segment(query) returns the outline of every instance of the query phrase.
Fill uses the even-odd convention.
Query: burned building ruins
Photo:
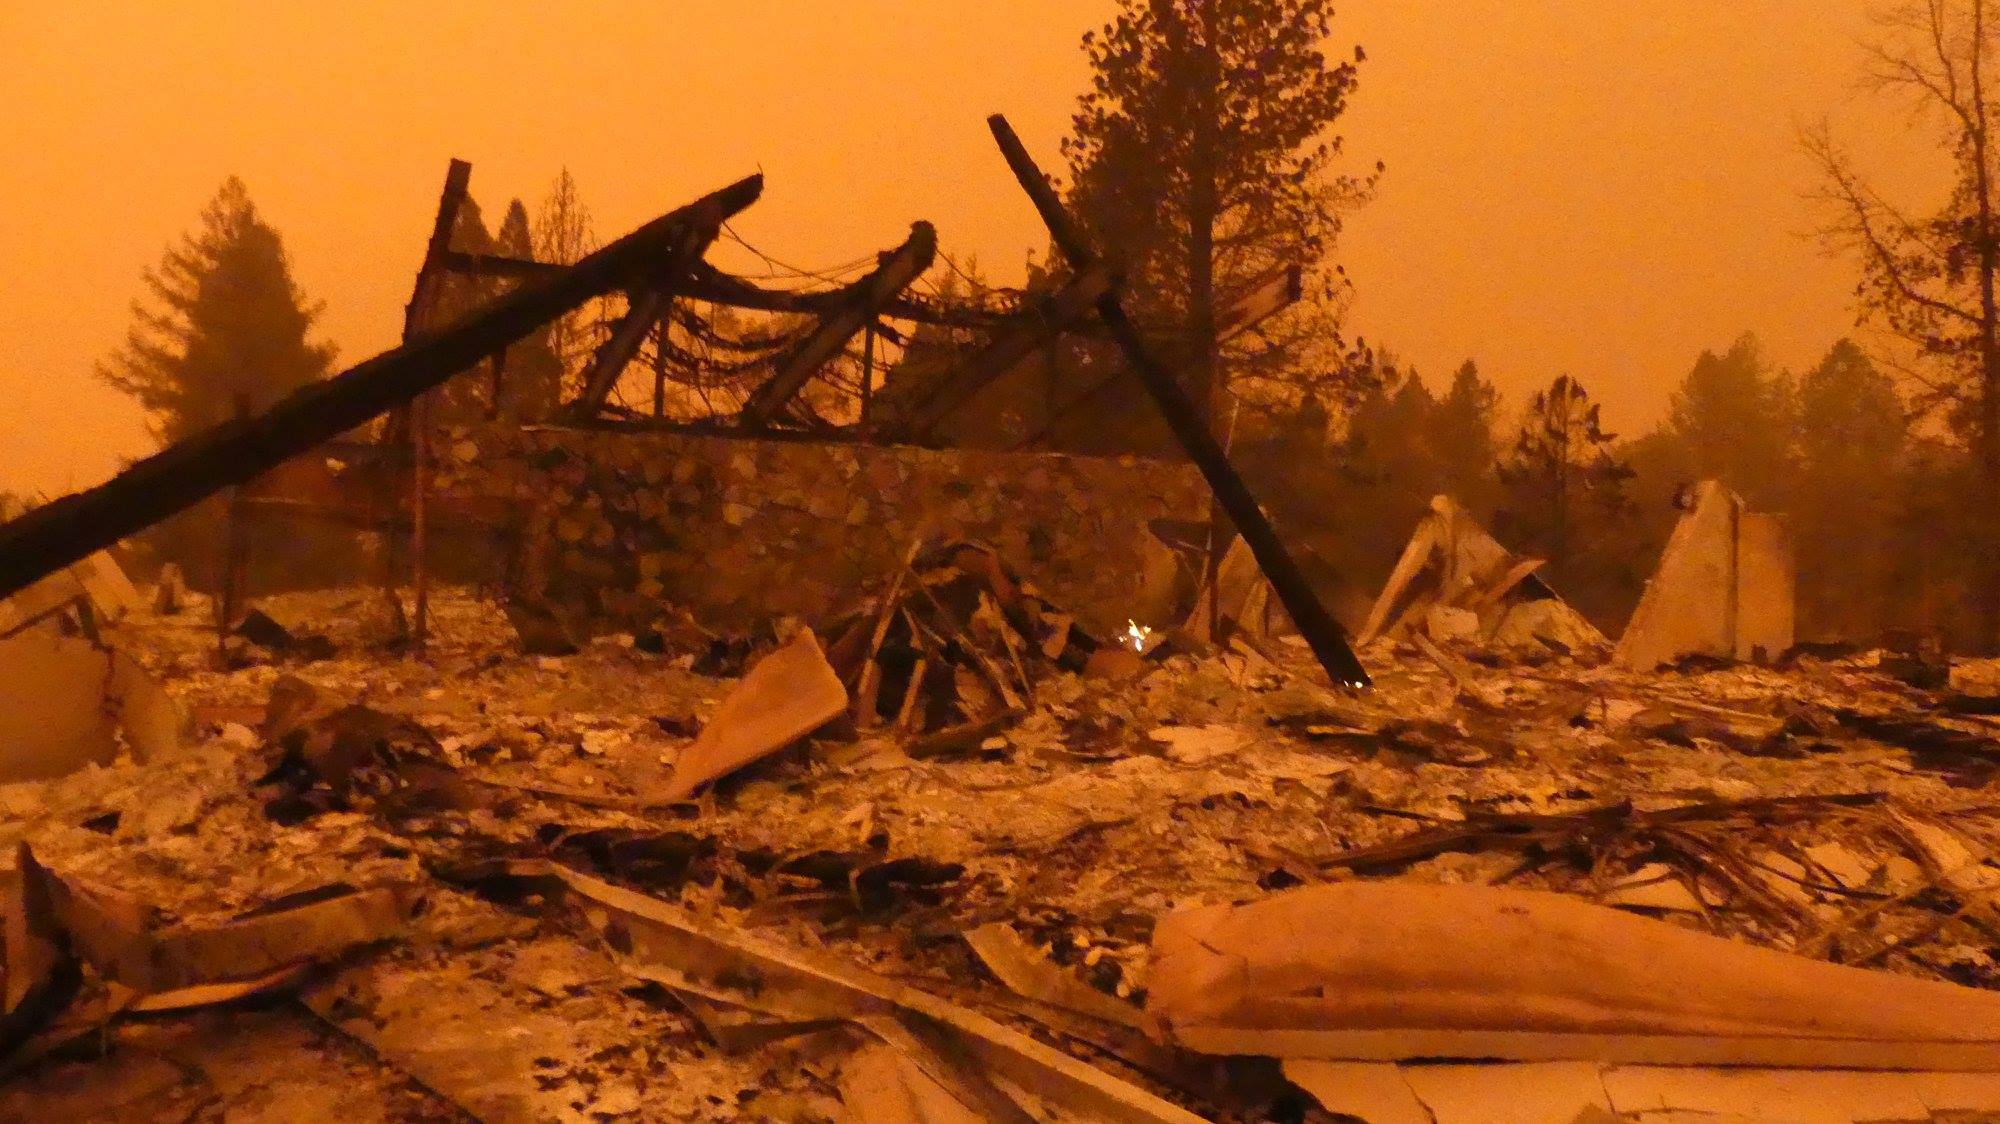
[[[2000,1111],[2000,661],[1795,643],[1786,526],[1714,482],[1698,487],[1629,625],[1615,642],[1565,602],[1541,560],[1512,552],[1450,495],[1435,498],[1380,591],[1334,590],[1261,504],[1176,377],[1172,340],[1128,311],[1114,252],[1083,237],[1003,119],[993,133],[1063,259],[1046,287],[937,297],[915,287],[939,253],[929,224],[837,281],[781,290],[711,266],[709,247],[762,190],[757,176],[723,187],[569,264],[490,254],[455,241],[471,168],[450,167],[397,348],[0,525],[0,816],[7,854],[0,1116],[306,1119],[1035,1121],[1792,1119],[1769,1105],[1842,1105],[1829,1119],[1951,1120]],[[119,568],[118,542],[210,496],[228,497],[228,566],[212,597],[164,575],[149,598]],[[244,582],[247,560],[306,520],[349,526],[373,545],[341,588],[267,593]],[[521,357],[551,322],[603,309],[599,348],[572,386]],[[1298,296],[1297,273],[1280,269],[1224,299],[1224,330],[1245,330]]]

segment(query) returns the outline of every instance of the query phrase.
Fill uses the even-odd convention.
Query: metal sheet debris
[[[1863,971],[1742,945],[1544,892],[1481,887],[1343,883],[1294,890],[1242,906],[1214,906],[1168,915],[1157,929],[1147,1016],[1163,1039],[1209,1053],[1340,1059],[1450,1057],[1818,1067],[1853,1066],[2000,1071],[2000,998],[1980,990]]]

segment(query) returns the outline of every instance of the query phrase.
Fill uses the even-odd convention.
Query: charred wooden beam
[[[1181,445],[1203,474],[1222,508],[1234,523],[1294,623],[1329,676],[1337,683],[1362,688],[1370,679],[1352,651],[1340,626],[1324,607],[1256,499],[1206,425],[1173,371],[1155,357],[1151,347],[1126,315],[1115,286],[1095,301],[1100,319],[1146,387]],[[1101,260],[1063,209],[1058,197],[1002,115],[989,117],[989,125],[1012,171],[1036,207],[1057,246],[1074,269],[1082,272]]]
[[[458,251],[448,251],[441,259],[441,264],[447,271],[466,275],[531,280],[561,272],[565,267],[559,264],[490,254],[475,254]]]
[[[1225,342],[1249,330],[1298,301],[1303,293],[1302,273],[1297,265],[1272,270],[1251,283],[1243,292],[1220,309],[1216,319],[1218,341]],[[1069,417],[1104,400],[1110,390],[1124,382],[1128,375],[1124,368],[1120,368],[1100,378],[1053,409],[1034,433],[1009,447],[1013,449],[1031,448],[1049,439]],[[1148,337],[1159,337],[1166,333],[1147,332]]]
[[[628,293],[628,310],[593,357],[591,365],[584,375],[584,386],[578,397],[567,409],[572,416],[590,416],[601,410],[620,376],[644,340],[667,311],[672,297],[659,287],[651,286]],[[684,276],[689,262],[683,253],[671,275]],[[707,248],[704,242],[693,254],[696,258]]]
[[[824,316],[834,314],[846,305],[863,282],[831,289],[804,291],[767,289],[702,263],[681,294],[689,298],[737,308],[783,314]],[[1010,319],[1010,312],[933,304],[902,294],[882,303],[880,316],[917,323],[964,328],[991,328]],[[448,269],[474,275],[520,278],[540,277],[563,268],[559,265],[497,255],[485,255],[454,252],[445,256]]]
[[[450,163],[423,261],[405,309],[404,342],[409,342],[423,330],[445,258],[452,252],[450,248],[459,213],[468,196],[471,164],[454,158]]]
[[[975,394],[1026,359],[1053,336],[1093,314],[1097,300],[1111,290],[1111,273],[1105,266],[1097,265],[1083,269],[1049,296],[1015,318],[976,353],[940,376],[923,399],[880,430],[881,440],[924,442],[939,424],[963,407]]]
[[[711,238],[722,222],[758,199],[762,176],[752,176],[649,223],[565,269],[519,288],[457,324],[363,362],[330,379],[300,389],[259,416],[220,425],[141,460],[102,485],[44,505],[0,527],[0,598],[233,485],[245,482],[305,450],[348,431],[419,394],[590,299],[649,276],[693,235]]]
[[[902,246],[880,258],[877,268],[854,287],[852,297],[835,311],[824,316],[818,326],[789,353],[778,362],[773,375],[750,394],[738,417],[747,428],[760,428],[767,425],[796,396],[810,378],[843,350],[849,341],[880,316],[883,306],[905,289],[931,265],[936,251],[936,232],[930,223],[920,221],[912,225],[911,235]]]

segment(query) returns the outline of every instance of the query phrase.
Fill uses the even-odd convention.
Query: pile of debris
[[[1035,702],[1037,682],[1057,671],[1079,672],[1088,667],[1102,645],[1006,567],[993,547],[960,541],[920,553],[880,589],[828,626],[829,661],[853,695],[853,723],[863,731],[885,726],[894,733],[929,734],[931,743],[975,740],[1026,714]]]
[[[1377,684],[1365,695],[1330,689],[1295,637],[1198,650],[1098,642],[976,544],[923,550],[819,632],[798,625],[732,682],[698,674],[685,653],[602,637],[565,656],[523,654],[497,608],[442,590],[430,659],[392,658],[358,643],[316,663],[215,668],[174,654],[187,631],[168,620],[134,619],[119,640],[157,668],[194,727],[177,752],[0,790],[0,842],[17,853],[6,952],[5,1046],[38,1110],[96,1095],[134,1044],[179,1028],[173,1094],[237,1104],[284,1062],[233,1044],[248,1030],[286,1042],[359,1041],[365,1077],[326,1077],[359,1097],[439,1099],[428,1111],[501,1119],[1324,1119],[1460,1119],[1453,1106],[1520,1099],[1552,1119],[1755,1102],[1763,1119],[1784,1096],[1911,1108],[1901,1119],[1999,1104],[2000,1017],[1986,989],[1999,984],[2000,811],[1991,800],[2000,724],[1972,703],[2000,681],[1961,661],[1941,690],[1910,686],[1877,653],[1642,674],[1551,652],[1529,664],[1474,664],[1484,639],[1411,630],[1361,649]],[[1913,1073],[1824,1076],[1812,1068],[1894,1064]],[[192,1012],[256,997],[262,1010],[219,1019]],[[1515,1067],[1412,1062],[1416,1057],[1512,1058]],[[1122,648],[1128,674],[1100,674]]]

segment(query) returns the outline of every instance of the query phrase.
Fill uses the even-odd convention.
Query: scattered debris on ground
[[[1548,1096],[1635,1120],[1664,1106],[1773,1105],[1817,1079],[1854,1103],[1920,1106],[1909,1120],[1995,1105],[1994,1076],[1842,1077],[1826,1036],[1891,1038],[1901,1065],[2000,1070],[1989,1012],[1999,969],[2000,819],[1988,794],[2000,756],[1991,667],[1959,660],[1936,690],[1910,686],[1878,651],[1642,674],[1464,634],[1378,640],[1361,651],[1377,684],[1367,693],[1333,689],[1295,638],[1203,648],[1109,645],[1088,637],[976,545],[918,552],[837,621],[756,644],[735,680],[694,671],[701,634],[644,646],[628,635],[589,639],[566,657],[524,653],[503,609],[462,591],[438,592],[428,656],[386,652],[337,625],[360,594],[293,595],[286,619],[337,644],[330,658],[302,664],[278,654],[217,671],[212,626],[195,612],[127,619],[108,638],[161,682],[192,728],[178,749],[0,788],[0,840],[13,854],[4,1036],[18,1083],[60,1091],[80,1064],[115,1081],[170,1083],[141,1059],[175,1026],[185,1052],[236,1020],[281,1019],[291,1040],[352,1041],[374,1058],[346,1096],[403,1100],[480,1119],[1292,1119],[1321,1110],[1370,1120],[1439,1119],[1535,1077]],[[1498,1034],[1511,1049],[1399,1045],[1411,1032]],[[1243,978],[1203,965],[1233,942],[1271,966]],[[252,1094],[220,1075],[170,1089],[227,1105]],[[1650,1017],[1634,1006],[1667,965],[1685,983]],[[1812,1010],[1761,1008],[1790,979],[1824,997]],[[1438,1052],[1516,1057],[1516,1066],[1417,1064]],[[1137,658],[1125,676],[1096,675],[1092,656],[1121,646]],[[1727,1063],[1789,1066],[1783,1077],[1702,1077]],[[1194,1031],[1188,1005],[1228,1012],[1227,1031]],[[1341,1003],[1341,1018],[1278,996],[1303,988]],[[1705,1053],[1598,1052],[1607,1038]],[[1975,1011],[1922,1043],[1936,1010]]]

